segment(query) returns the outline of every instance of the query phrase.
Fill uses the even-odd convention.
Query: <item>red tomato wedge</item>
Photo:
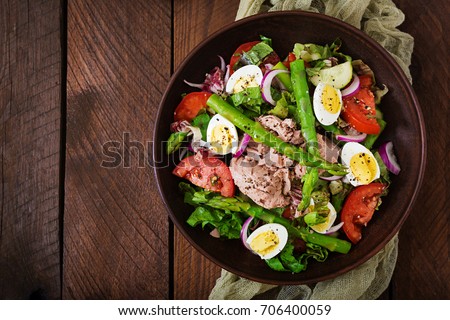
[[[350,124],[355,129],[358,131],[369,134],[378,134],[380,131],[380,126],[375,118],[376,114],[374,93],[367,87],[361,87],[359,91],[353,96],[343,98],[344,107],[341,114],[343,120]]]
[[[358,75],[360,82],[360,87],[364,87],[371,88],[373,84],[373,79],[371,75],[360,75],[359,77]]]
[[[283,64],[286,68],[290,69],[290,63],[296,60],[296,56],[295,55],[293,52],[289,52],[288,56],[287,57],[283,63]]]
[[[190,122],[196,117],[200,110],[206,108],[206,103],[208,99],[211,95],[211,93],[205,92],[191,92],[184,96],[182,100],[177,107],[174,113],[174,120],[177,121],[185,120]]]
[[[219,192],[225,197],[234,197],[235,185],[230,171],[227,165],[218,158],[202,156],[198,154],[197,155],[186,157],[179,163],[173,171],[173,174],[177,176],[188,180],[195,185],[210,191]]]
[[[359,186],[352,190],[347,197],[343,206],[341,213],[341,220],[344,224],[343,229],[349,240],[355,245],[362,237],[361,231],[363,226],[366,226],[371,219],[378,204],[378,201],[382,193],[386,186],[381,183],[372,183],[367,185]]]
[[[262,41],[252,41],[254,42],[249,42],[241,44],[235,51],[232,56],[230,60],[230,75],[235,71],[234,68],[237,63],[240,59],[243,52],[247,52],[248,51],[255,45]]]

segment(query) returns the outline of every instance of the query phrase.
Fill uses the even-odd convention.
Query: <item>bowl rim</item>
[[[172,87],[178,76],[191,59],[194,56],[210,41],[219,35],[225,33],[230,30],[253,21],[263,19],[274,16],[295,16],[299,18],[306,17],[326,21],[329,23],[336,24],[341,28],[348,29],[358,37],[367,42],[373,47],[377,49],[379,54],[397,71],[396,75],[404,86],[406,93],[411,99],[415,114],[418,120],[421,144],[420,149],[420,166],[415,187],[411,195],[411,199],[396,227],[392,229],[384,241],[380,242],[365,254],[363,258],[348,264],[331,275],[329,274],[299,281],[290,281],[266,279],[246,274],[236,268],[231,264],[225,265],[218,259],[211,255],[190,237],[180,221],[175,218],[175,214],[171,210],[161,185],[161,178],[158,172],[159,168],[154,166],[154,174],[156,178],[158,190],[166,209],[169,214],[170,219],[189,243],[204,256],[220,267],[239,276],[255,281],[269,284],[280,285],[309,284],[331,279],[335,278],[361,265],[370,259],[383,249],[390,240],[399,232],[410,213],[422,186],[426,165],[427,145],[425,124],[420,104],[411,84],[408,80],[404,72],[390,53],[366,33],[350,24],[338,19],[324,14],[300,10],[287,10],[285,11],[278,11],[261,13],[244,18],[230,23],[224,26],[203,39],[188,53],[171,76],[159,103],[156,121],[153,130],[153,142],[155,142],[158,135],[157,131],[160,125],[161,114],[163,113],[163,106],[169,94],[167,88]],[[158,153],[157,144],[153,143],[152,154],[153,158]]]

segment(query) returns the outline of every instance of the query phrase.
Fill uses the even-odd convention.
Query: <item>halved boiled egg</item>
[[[315,115],[317,119],[321,124],[326,125],[330,125],[337,121],[341,111],[343,105],[341,91],[328,84],[322,83],[324,82],[319,82],[315,89],[313,96],[313,107]]]
[[[209,147],[212,152],[216,154],[223,155],[230,153],[230,152],[234,154],[237,150],[238,146],[238,134],[235,126],[228,120],[222,116],[216,113],[211,119],[208,125],[207,130],[207,137],[206,137]]]
[[[250,247],[252,251],[259,255],[264,260],[272,258],[281,252],[285,246],[287,242],[288,238],[288,233],[287,228],[277,223],[269,223],[263,225],[255,230],[247,239],[247,243]]]
[[[233,73],[228,80],[226,86],[225,91],[229,94],[237,93],[244,90],[249,87],[259,87],[261,84],[263,76],[261,69],[255,65],[247,65],[240,68]]]
[[[319,233],[323,234],[328,232],[328,231],[333,225],[336,219],[337,215],[337,213],[333,205],[329,202],[327,204],[328,211],[329,209],[328,214],[325,221],[321,223],[314,225],[313,225],[309,227],[318,233]],[[310,202],[310,206],[305,210],[305,213],[315,211],[315,204],[313,199],[311,198]]]
[[[343,147],[341,151],[341,163],[349,168],[349,172],[346,176],[347,179],[353,186],[366,185],[379,178],[380,176],[380,168],[372,152],[362,145],[356,142],[348,142]]]

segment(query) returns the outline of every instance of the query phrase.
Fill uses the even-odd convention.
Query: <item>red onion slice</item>
[[[344,222],[340,222],[340,223],[334,226],[333,225],[330,229],[329,228],[325,234],[331,234],[337,231],[343,226]]]
[[[276,105],[276,101],[272,98],[271,91],[270,92],[272,82],[275,76],[281,73],[289,73],[289,71],[285,70],[269,70],[263,77],[261,84],[261,90],[262,98],[268,103],[274,106]]]
[[[341,90],[342,97],[346,97],[351,96],[355,94],[359,91],[360,87],[360,79],[354,72],[352,81],[348,86]]]
[[[384,163],[389,171],[396,175],[400,173],[401,169],[394,152],[393,148],[393,144],[390,140],[381,145],[378,150],[381,158]]]
[[[251,139],[251,136],[246,133],[244,133],[244,135],[241,141],[237,151],[233,156],[235,158],[236,158],[240,157],[245,150],[247,146]]]
[[[219,58],[221,63],[220,69],[221,69],[224,74],[226,71],[226,65],[224,60],[222,56],[218,55]]]
[[[210,147],[210,145],[207,141],[201,140],[196,141],[192,140],[190,144],[189,142],[187,149],[191,152],[195,152],[194,153],[200,150],[200,151],[204,151]]]
[[[248,229],[250,224],[253,220],[253,217],[249,217],[244,223],[241,230],[240,234],[241,240],[244,246],[248,249],[252,251],[253,251],[247,242],[248,236]]]
[[[339,176],[333,175],[335,176],[320,176],[319,178],[326,181],[334,181],[339,180],[343,178],[343,176]]]
[[[336,135],[336,139],[340,141],[349,142],[362,142],[367,136],[367,134],[366,133],[362,133],[358,135]]]
[[[227,82],[228,82],[230,75],[230,65],[226,65],[226,71],[224,77],[224,86],[226,87]]]
[[[179,159],[181,162],[182,158],[183,160],[186,154],[187,154],[188,148],[182,148],[182,149],[179,155]]]
[[[205,85],[204,83],[193,83],[186,80],[183,80],[186,84],[192,87],[197,88],[201,90],[203,90],[203,89]]]

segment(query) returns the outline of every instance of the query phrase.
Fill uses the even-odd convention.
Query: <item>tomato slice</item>
[[[351,242],[355,244],[361,240],[362,236],[361,231],[363,226],[366,226],[371,219],[378,204],[378,201],[382,193],[386,186],[381,183],[370,183],[370,184],[357,187],[350,192],[346,199],[341,212],[341,220],[343,223],[343,230]]]
[[[371,88],[373,84],[373,79],[371,75],[365,74],[367,75],[362,75],[358,76],[360,81],[360,87],[364,87]]]
[[[253,42],[249,42],[241,44],[235,51],[232,56],[230,60],[230,75],[235,71],[235,67],[239,60],[240,60],[242,53],[249,51],[252,47],[258,43],[262,42],[260,41],[251,41]]]
[[[231,173],[228,167],[224,162],[217,158],[204,156],[198,154],[184,158],[176,167],[172,172],[177,176],[188,180],[195,185],[210,191],[219,192],[225,197],[230,197],[234,196],[235,186]]]
[[[284,66],[288,68],[289,70],[290,68],[290,63],[296,60],[296,57],[294,53],[293,52],[289,52],[288,56],[287,57],[283,62]]]
[[[211,93],[205,92],[191,92],[184,96],[182,100],[177,107],[174,113],[174,120],[177,121],[185,120],[190,122],[196,117],[200,110],[206,108],[206,103],[208,99],[211,95]]]
[[[378,134],[380,131],[380,126],[376,120],[375,116],[376,114],[375,99],[373,94],[369,87],[361,87],[359,91],[354,96],[343,98],[344,107],[341,114],[343,120],[350,124],[355,129],[361,132],[369,134]]]

